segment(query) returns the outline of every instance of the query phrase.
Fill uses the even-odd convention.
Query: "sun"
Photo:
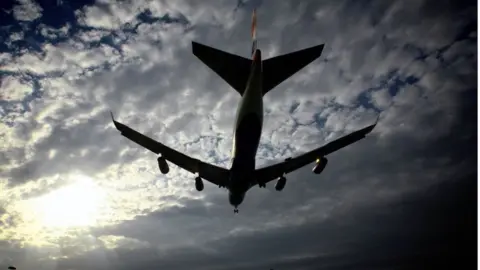
[[[43,196],[36,198],[35,203],[32,210],[34,211],[39,223],[43,226],[49,228],[87,227],[96,225],[100,212],[100,208],[105,198],[105,193],[99,186],[95,184],[93,180],[85,176],[80,176],[76,175],[72,184],[51,192]]]

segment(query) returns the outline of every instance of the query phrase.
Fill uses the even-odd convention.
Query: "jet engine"
[[[315,174],[320,174],[325,168],[328,162],[328,159],[324,157],[322,157],[316,160],[316,164],[312,171]]]
[[[286,184],[286,178],[283,176],[279,178],[275,186],[275,189],[278,191],[282,191]]]
[[[157,158],[158,165],[159,169],[160,170],[162,174],[167,174],[169,172],[169,168],[168,164],[165,159],[161,156]]]
[[[195,180],[195,186],[197,191],[202,191],[204,189],[204,185],[202,180],[201,177],[196,177]]]

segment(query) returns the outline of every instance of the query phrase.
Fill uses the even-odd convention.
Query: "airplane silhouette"
[[[326,156],[363,138],[373,130],[379,119],[374,124],[335,140],[323,146],[302,155],[287,159],[283,162],[262,168],[256,169],[255,159],[261,135],[263,122],[263,96],[275,87],[320,56],[324,48],[324,44],[319,45],[291,53],[262,60],[261,51],[257,48],[256,33],[256,11],[254,10],[252,20],[252,54],[250,59],[229,53],[192,41],[192,53],[223,79],[242,96],[237,112],[233,139],[233,148],[230,169],[223,168],[192,158],[146,136],[115,120],[111,113],[112,120],[116,128],[127,138],[148,149],[159,156],[157,160],[160,171],[166,175],[169,171],[167,160],[188,171],[195,174],[195,186],[198,191],[204,190],[203,178],[215,185],[228,189],[229,193],[229,202],[234,208],[234,213],[238,213],[238,206],[243,202],[246,192],[255,185],[264,188],[268,182],[278,179],[274,189],[282,191],[286,184],[286,179],[285,175],[315,161],[313,173],[320,174],[325,168],[328,162]]]

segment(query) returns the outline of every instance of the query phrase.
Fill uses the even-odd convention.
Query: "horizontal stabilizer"
[[[192,48],[193,54],[199,58],[204,63],[224,80],[239,93],[243,95],[249,75],[251,63],[251,60],[243,57],[225,52],[199,43],[192,41]]]
[[[291,76],[309,64],[320,56],[324,48],[324,44],[316,46],[279,56],[267,59],[263,61],[263,93],[264,95],[272,89]]]

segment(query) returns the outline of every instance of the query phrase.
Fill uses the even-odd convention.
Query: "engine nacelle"
[[[325,168],[328,163],[328,159],[324,157],[322,157],[316,160],[316,164],[312,171],[315,174],[320,174]]]
[[[200,177],[196,177],[195,180],[195,187],[197,191],[202,191],[204,189],[204,185],[202,179]]]
[[[159,169],[162,174],[167,174],[169,172],[169,168],[168,164],[165,159],[166,158],[160,157],[158,157],[157,160]]]
[[[279,191],[283,190],[284,186],[285,188],[286,182],[286,178],[283,176],[278,179],[276,184],[275,187],[276,190]]]

